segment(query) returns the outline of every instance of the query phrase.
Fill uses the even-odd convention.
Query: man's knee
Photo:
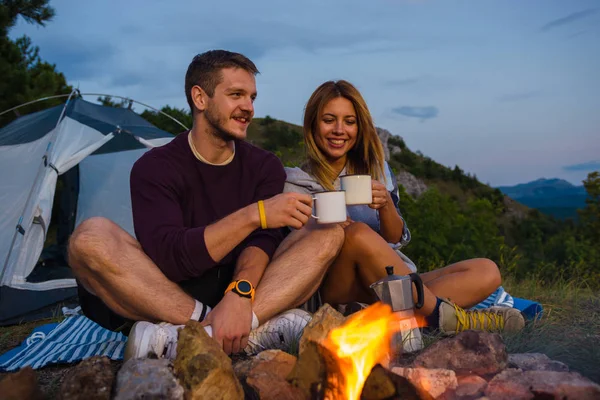
[[[96,264],[91,262],[94,258],[101,257],[107,254],[112,243],[118,242],[120,237],[124,231],[117,225],[108,219],[101,217],[93,217],[82,222],[74,231],[69,240],[68,251],[69,264],[76,272],[80,272],[82,268],[92,268]]]

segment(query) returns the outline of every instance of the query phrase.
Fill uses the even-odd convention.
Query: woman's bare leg
[[[325,279],[322,290],[323,300],[331,304],[347,303],[353,301],[368,303],[376,302],[377,298],[369,286],[373,283],[386,276],[385,266],[394,266],[394,273],[398,275],[406,275],[412,272],[405,263],[383,238],[364,223],[355,222],[345,228],[345,240],[340,254],[330,268]],[[436,296],[424,286],[425,304],[418,312],[424,315],[431,315],[436,305]],[[416,290],[414,296],[416,302]]]
[[[394,250],[386,243],[384,239],[365,224],[361,223],[354,223],[345,228],[345,240],[341,252],[330,268],[325,279],[322,292],[324,301],[332,304],[347,303],[353,301],[371,303],[377,300],[369,285],[386,276],[385,266],[394,266],[394,273],[398,275],[406,275],[412,272]],[[430,315],[436,307],[437,297],[449,298],[460,307],[469,307],[482,301],[500,285],[500,276],[497,266],[489,260],[476,259],[456,263],[441,269],[420,275],[424,284],[424,305],[418,312],[423,315]],[[416,290],[414,296],[416,302]]]
[[[481,258],[461,261],[436,270],[420,274],[423,283],[434,293],[441,298],[448,298],[457,305],[463,308],[469,308],[479,303],[484,300],[500,286],[501,282],[501,277],[500,272],[496,264],[492,260]]]

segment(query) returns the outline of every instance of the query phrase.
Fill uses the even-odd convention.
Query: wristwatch
[[[227,288],[224,293],[227,294],[230,290],[242,297],[249,298],[254,301],[255,290],[251,282],[245,279],[242,279],[231,282]]]

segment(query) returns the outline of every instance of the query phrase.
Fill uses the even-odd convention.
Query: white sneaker
[[[312,314],[300,309],[292,309],[276,316],[257,328],[251,331],[248,340],[248,344],[244,350],[249,355],[258,353],[264,350],[271,349],[278,349],[293,353],[297,353],[299,349],[299,341],[306,326],[312,318]]]
[[[154,324],[146,321],[137,321],[132,327],[127,342],[124,354],[124,360],[126,361],[132,358],[146,358],[153,353],[159,358],[166,358],[174,361],[176,355],[176,349],[177,345],[178,331],[184,325],[174,325],[167,323]]]

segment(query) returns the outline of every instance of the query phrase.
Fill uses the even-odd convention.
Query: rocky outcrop
[[[381,142],[383,146],[385,156],[385,160],[389,160],[390,158],[390,150],[388,146],[388,141],[391,134],[388,130],[380,128],[376,128],[377,133]]]
[[[513,199],[506,195],[503,196],[504,214],[509,219],[521,220],[527,217],[527,208]]]
[[[405,189],[406,193],[415,198],[421,196],[428,188],[424,181],[423,181],[406,171],[400,171],[396,177],[398,185],[402,185]]]

